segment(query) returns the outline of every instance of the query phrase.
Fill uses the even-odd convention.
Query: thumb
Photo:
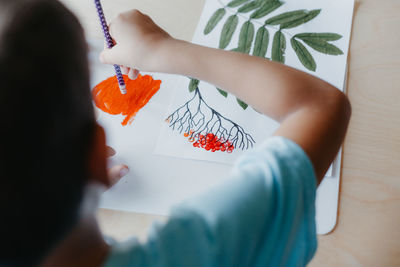
[[[101,52],[99,57],[100,61],[104,64],[116,64],[121,65],[119,61],[118,63],[117,51],[116,47],[114,47],[110,49],[106,49]]]
[[[129,173],[129,169],[128,166],[124,165],[116,165],[118,166],[114,166],[108,170],[108,174],[109,182],[111,186],[115,185],[118,181]]]

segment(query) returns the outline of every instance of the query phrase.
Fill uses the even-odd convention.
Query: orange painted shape
[[[92,94],[96,107],[109,114],[114,115],[122,114],[125,118],[121,124],[125,126],[132,123],[137,112],[145,106],[153,96],[160,90],[161,80],[154,80],[151,76],[147,75],[144,76],[140,75],[134,80],[129,79],[128,76],[124,75],[124,79],[126,84],[127,94],[121,94],[116,76],[111,77],[95,86],[92,91]]]

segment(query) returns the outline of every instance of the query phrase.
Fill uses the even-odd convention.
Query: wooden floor
[[[310,266],[400,266],[400,28],[400,0],[357,0],[356,5],[349,60],[349,72],[348,93],[353,109],[353,115],[348,135],[345,142],[340,200],[339,220],[335,231],[331,234],[319,237],[319,249]],[[149,14],[175,37],[187,40],[191,40],[205,0],[113,0],[103,2],[108,16],[113,16],[126,9],[137,8]],[[154,219],[164,219],[156,216],[100,210],[99,219],[104,232],[120,239],[135,235],[145,238],[146,230]],[[92,1],[70,0],[63,0],[80,18],[89,36],[101,36],[95,12],[87,12],[92,8]]]

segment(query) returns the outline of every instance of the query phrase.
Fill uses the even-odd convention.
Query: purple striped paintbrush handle
[[[113,47],[114,45],[112,38],[109,32],[108,27],[103,10],[102,6],[101,5],[100,0],[94,0],[101,25],[106,42],[109,49]],[[116,75],[120,89],[122,94],[126,94],[126,87],[124,79],[119,65],[114,65]]]

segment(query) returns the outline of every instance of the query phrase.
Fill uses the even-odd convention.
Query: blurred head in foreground
[[[94,117],[89,87],[89,75],[87,57],[87,48],[82,28],[73,14],[56,0],[0,0],[0,112],[1,116],[0,137],[0,235],[1,239],[0,252],[0,266],[31,266],[41,261],[46,254],[77,224],[84,188],[91,176],[105,176],[105,158],[101,152],[99,166],[96,174],[90,169],[97,128]]]

